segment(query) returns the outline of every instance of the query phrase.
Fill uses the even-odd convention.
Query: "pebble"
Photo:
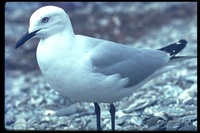
[[[136,111],[141,110],[152,105],[153,104],[158,100],[156,99],[152,99],[150,100],[144,100],[138,101],[138,103],[134,109]]]
[[[97,126],[96,128],[96,119],[92,118],[94,119],[90,119],[92,120],[87,124],[87,129],[90,130],[96,130]]]
[[[103,130],[110,131],[111,131],[111,123],[109,123],[111,122],[107,123],[103,129]],[[115,130],[117,131],[122,130],[122,127],[118,125],[115,125]]]
[[[165,89],[164,94],[166,98],[174,97],[178,97],[182,91],[183,91],[181,87],[177,86],[173,86],[170,84],[166,85],[165,85],[163,89]],[[168,98],[167,100],[169,100]]]
[[[110,118],[110,112],[107,110],[101,110],[101,118]]]
[[[143,120],[139,117],[132,116],[131,120],[130,121],[133,125],[140,126],[143,124]]]
[[[192,123],[195,128],[197,128],[197,121],[195,121]]]
[[[156,99],[151,99],[147,100],[143,99],[138,99],[136,100],[135,100],[133,104],[131,104],[127,109],[126,107],[125,113],[131,113],[129,112],[139,111],[145,108],[150,106],[156,102]]]
[[[184,116],[186,113],[187,112],[183,109],[179,107],[164,107],[160,108],[157,106],[153,106],[149,108],[146,108],[144,111],[144,113],[156,116],[159,114],[160,115],[164,115],[159,117],[161,117],[165,118],[167,114],[168,117],[171,117]]]
[[[154,126],[158,124],[157,122],[159,119],[159,117],[153,117],[149,119],[147,124],[148,126],[149,127]]]
[[[189,89],[184,90],[178,97],[178,100],[182,102],[184,104],[189,104],[189,105],[195,102],[194,99],[194,98],[197,94],[197,86],[196,85],[192,85]]]
[[[59,124],[57,125],[63,125],[67,126],[70,125],[70,124],[72,120],[70,119],[68,118],[70,117],[65,117],[67,116],[63,117],[58,117],[58,122]]]
[[[189,122],[197,120],[197,114],[193,115],[185,116],[179,119],[182,121],[189,121]]]
[[[169,98],[168,100],[165,100],[162,102],[163,106],[168,106],[172,104],[176,104],[176,99]]]
[[[184,107],[185,111],[190,112],[197,114],[197,106],[195,105],[185,105]]]
[[[171,120],[167,123],[166,128],[166,130],[169,131],[174,131],[181,127],[181,125],[180,121],[176,120]]]
[[[33,98],[35,97],[31,97],[30,101],[32,105],[36,107],[40,105],[40,103],[41,105],[44,100],[43,96],[41,96],[37,97]]]
[[[37,126],[37,130],[45,130],[49,125],[49,124],[45,122],[46,123],[42,123]]]
[[[67,116],[72,114],[76,114],[76,113],[80,112],[80,110],[76,104],[73,104],[65,108],[57,110],[55,113],[56,116]]]
[[[116,113],[116,117],[120,118],[123,117],[128,116],[130,112],[129,113],[125,110],[127,109],[123,110],[118,110]],[[128,113],[128,114],[127,115],[127,113]],[[131,116],[131,115],[130,114],[130,116]]]
[[[155,131],[159,130],[159,125],[155,125],[150,127],[147,129],[151,131]]]
[[[24,119],[17,119],[13,128],[15,130],[25,130],[26,128],[26,120]]]
[[[125,124],[125,120],[122,118],[116,118],[115,120],[115,124],[121,126],[123,126]]]
[[[166,113],[167,113],[167,115],[171,117],[175,117],[180,116],[180,117],[185,115],[186,113],[187,112],[183,109],[178,107],[172,107],[174,108],[169,108]]]
[[[74,125],[70,125],[66,127],[64,127],[64,130],[72,130],[70,131],[79,130],[75,127],[74,126]]]
[[[197,129],[192,125],[184,125],[186,126],[183,126],[177,130],[181,131],[193,131]]]
[[[9,113],[7,114],[6,112],[5,117],[5,126],[7,127],[11,125],[16,121],[13,113]]]

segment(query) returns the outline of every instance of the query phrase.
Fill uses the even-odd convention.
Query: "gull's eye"
[[[42,22],[45,23],[46,23],[50,20],[49,19],[48,17],[44,17],[43,19],[42,17]]]

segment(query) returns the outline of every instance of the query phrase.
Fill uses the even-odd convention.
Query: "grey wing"
[[[128,78],[129,82],[126,86],[126,87],[130,87],[135,85],[137,84],[153,73],[160,68],[164,66],[168,63],[169,59],[169,58],[166,53],[163,52],[159,50],[136,49],[126,46],[110,42],[104,41],[106,42],[99,43],[92,51],[91,57],[92,64],[94,69],[93,70],[94,72],[101,73],[105,75],[112,75],[118,73],[123,78]]]

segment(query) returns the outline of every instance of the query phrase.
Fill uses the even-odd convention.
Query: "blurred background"
[[[13,70],[28,71],[38,69],[35,57],[35,51],[37,46],[38,40],[36,39],[30,41],[19,49],[18,50],[14,50],[15,45],[18,40],[28,29],[30,17],[34,11],[43,6],[52,5],[58,6],[64,9],[68,14],[71,20],[75,33],[113,41],[118,43],[135,45],[137,44],[141,47],[148,47],[159,48],[180,39],[185,38],[189,40],[189,45],[196,44],[195,39],[197,38],[196,34],[197,10],[196,3],[192,3],[160,2],[111,2],[107,3],[103,2],[59,2],[50,3],[52,2],[35,2],[31,3],[27,2],[8,2],[5,6],[5,36],[6,68]],[[25,53],[26,58],[23,58]],[[141,41],[142,45],[139,45]]]
[[[157,49],[182,39],[186,39],[188,42],[187,47],[179,55],[197,55],[197,2],[7,2],[5,5],[5,127],[8,129],[53,130],[55,129],[60,130],[64,129],[73,130],[93,130],[96,128],[94,122],[93,105],[89,103],[76,102],[70,99],[65,98],[61,96],[48,86],[41,74],[36,60],[35,53],[39,39],[35,39],[29,40],[26,44],[15,50],[15,44],[28,29],[29,25],[29,19],[33,12],[42,6],[51,5],[58,6],[64,9],[69,16],[75,33],[79,34],[112,41],[133,47]],[[197,64],[195,59],[183,63],[179,65],[178,69],[163,75],[144,86],[141,90],[122,100],[116,103],[116,107],[119,112],[117,114],[117,129],[122,130],[146,130],[150,129],[158,130],[162,129],[167,130],[189,129],[193,130],[197,130],[196,104],[197,100],[196,96],[197,92],[196,82],[197,72]],[[109,129],[108,105],[101,105],[103,109],[103,129]],[[165,122],[165,126],[157,127],[153,124],[148,124],[156,117],[159,121],[160,117]],[[165,112],[172,120],[164,119],[164,115],[159,117],[154,114],[156,111],[161,112]],[[180,126],[174,127],[169,124],[177,122],[173,120],[174,117],[180,117],[181,120],[177,121]],[[173,108],[176,115],[172,114],[167,110],[169,106]],[[180,123],[186,121],[182,116],[187,116],[187,121],[190,120],[190,124]],[[128,116],[132,113],[135,114],[135,117]],[[188,111],[192,112],[192,116],[188,115]],[[141,95],[149,92],[146,96]],[[157,110],[162,107],[164,110]],[[66,116],[64,117],[56,117],[58,116]],[[137,106],[140,109],[136,110]],[[149,113],[153,110],[154,113]]]

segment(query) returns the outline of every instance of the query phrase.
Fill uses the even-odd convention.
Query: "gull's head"
[[[73,31],[71,24],[71,23],[68,16],[63,9],[55,6],[45,6],[41,8],[40,8],[34,12],[30,18],[29,27],[28,31],[25,33],[17,43],[15,48],[17,48],[22,45],[29,39],[35,37],[37,37],[41,39],[45,39],[55,34],[63,32],[63,31],[68,33],[70,36],[70,34],[74,34]]]

